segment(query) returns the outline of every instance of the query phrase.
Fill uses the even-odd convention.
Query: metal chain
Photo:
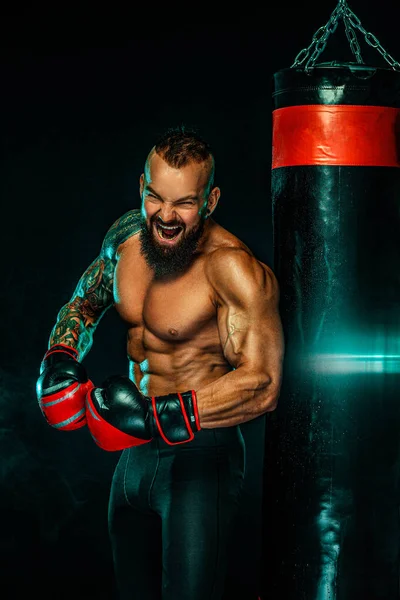
[[[351,26],[350,21],[347,15],[347,11],[343,11],[343,19],[345,28],[346,36],[349,42],[351,50],[356,59],[357,63],[362,64],[364,63],[362,58],[361,51],[357,38],[355,30]]]
[[[329,36],[334,33],[341,18],[343,19],[347,38],[350,44],[351,50],[356,59],[357,63],[364,64],[361,54],[361,51],[354,28],[358,29],[364,36],[365,40],[371,47],[376,48],[394,70],[400,70],[400,63],[395,60],[382,46],[376,36],[371,33],[366,31],[362,25],[360,20],[351,10],[347,4],[347,0],[338,0],[338,4],[332,13],[326,25],[319,28],[314,35],[310,44],[307,48],[301,50],[296,57],[290,68],[298,67],[304,63],[307,72],[315,63],[326,47]]]
[[[300,51],[291,67],[292,68],[297,67],[304,63],[308,58],[305,68],[307,71],[310,64],[314,64],[315,61],[325,48],[329,37],[337,28],[339,19],[343,10],[341,1],[338,6],[333,11],[326,25],[319,28],[314,35],[310,44],[308,47]],[[311,56],[310,53],[313,48]]]
[[[382,46],[376,36],[366,30],[362,25],[360,20],[350,8],[346,5],[344,12],[350,24],[357,28],[364,36],[366,42],[372,47],[378,50],[383,57],[389,64],[394,70],[400,70],[400,63],[395,60]]]

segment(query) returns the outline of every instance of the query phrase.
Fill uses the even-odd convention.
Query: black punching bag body
[[[286,69],[274,74],[272,194],[274,238],[274,269],[281,287],[281,313],[287,345],[281,394],[277,411],[268,415],[266,427],[265,546],[265,600],[399,600],[400,347],[400,74],[394,70],[346,65],[319,65],[310,70]]]

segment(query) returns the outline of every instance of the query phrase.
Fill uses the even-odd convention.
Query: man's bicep
[[[238,256],[236,261],[220,275],[218,284],[221,300],[221,305],[218,315],[218,324],[224,355],[228,362],[236,368],[243,366],[258,373],[263,377],[273,380],[280,380],[284,348],[284,342],[281,321],[279,311],[279,289],[277,281],[271,269],[256,260],[252,257]]]
[[[237,306],[233,304],[226,310],[226,326],[221,323],[220,330],[222,334],[224,355],[230,364],[236,368],[240,366],[245,366],[266,376],[274,379],[280,375],[281,366],[284,349],[284,343],[281,322],[278,310],[265,299],[255,299],[252,305],[247,306]]]

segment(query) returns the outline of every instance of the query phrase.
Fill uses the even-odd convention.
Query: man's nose
[[[173,206],[169,206],[165,204],[161,207],[159,214],[159,218],[165,223],[172,222],[177,220],[176,215],[175,209]]]

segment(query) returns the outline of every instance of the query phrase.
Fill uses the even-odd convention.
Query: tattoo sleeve
[[[92,345],[94,332],[103,315],[113,304],[113,295],[114,273],[116,265],[116,250],[121,243],[139,231],[140,210],[132,210],[125,214],[112,225],[104,240],[101,253],[83,273],[69,302],[62,307],[57,316],[56,322],[51,332],[49,340],[49,346],[60,343],[73,347],[78,351],[80,360],[87,354]]]
[[[56,323],[50,335],[49,346],[59,343],[63,343],[76,349],[79,353],[80,359],[90,350],[93,340],[93,333],[100,319],[113,302],[113,286],[115,263],[109,259],[98,257],[88,268],[81,277],[70,301],[62,307],[58,314]]]

